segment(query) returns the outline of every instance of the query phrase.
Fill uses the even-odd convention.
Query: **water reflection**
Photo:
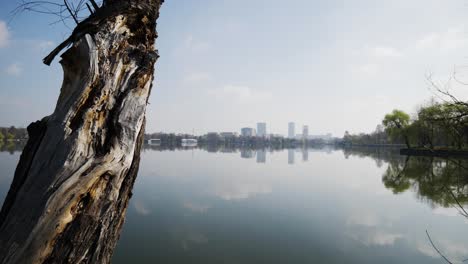
[[[445,159],[425,157],[409,157],[403,162],[400,160],[391,160],[382,178],[384,185],[396,194],[407,191],[410,188],[417,193],[419,198],[433,205],[439,205],[445,207],[455,206],[459,203],[464,204],[468,203],[468,160],[454,159]]]
[[[428,241],[424,231],[429,228],[440,249],[454,260],[461,260],[468,257],[467,221],[452,207],[467,202],[467,161],[421,158],[400,156],[397,149],[364,148],[360,149],[308,148],[285,149],[255,148],[231,148],[224,146],[206,146],[199,148],[146,148],[142,154],[142,162],[120,241],[112,263],[346,263],[443,263]],[[19,156],[0,152],[0,171],[9,177],[0,178],[0,196],[7,191]]]
[[[254,158],[255,154],[255,151],[251,149],[241,149],[241,158],[248,159]]]
[[[308,157],[309,152],[308,148],[302,148],[302,159],[304,162],[308,161],[308,159],[309,155]]]
[[[293,149],[288,149],[288,164],[289,164],[293,165],[295,161],[295,150]]]
[[[385,187],[390,190],[395,194],[403,193],[410,190],[414,192],[420,200],[426,202],[433,208],[437,206],[441,206],[446,208],[456,206],[459,204],[468,204],[468,159],[452,158],[446,158],[406,156],[398,155],[398,149],[372,148],[365,148],[355,149],[343,149],[344,153],[347,158],[352,155],[363,157],[370,157],[374,159],[378,167],[382,167],[384,164],[388,164],[382,176],[382,181]]]
[[[21,152],[24,147],[26,143],[26,141],[11,141],[5,142],[7,141],[0,140],[0,152],[7,152],[11,154],[12,155],[16,152]]]
[[[257,163],[266,163],[266,150],[264,149],[259,149],[257,152]]]

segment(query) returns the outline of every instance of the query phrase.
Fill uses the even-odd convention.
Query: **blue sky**
[[[435,80],[444,85],[455,68],[462,75],[468,53],[467,1],[463,0],[356,0],[352,1],[338,0],[323,1],[303,0],[282,1],[278,0],[167,0],[163,6],[158,24],[159,37],[156,43],[161,57],[156,66],[155,86],[150,99],[147,131],[188,132],[202,133],[210,131],[236,131],[245,126],[253,126],[260,121],[267,122],[269,132],[287,134],[287,122],[294,121],[299,126],[307,123],[311,134],[332,133],[340,137],[346,129],[353,132],[371,132],[386,113],[397,107],[413,113],[417,106],[426,103],[432,95],[425,75],[432,72]],[[55,18],[27,12],[10,21],[10,12],[17,5],[16,1],[2,1],[0,11],[0,126],[24,126],[52,112],[58,96],[62,77],[61,69],[56,60],[50,68],[42,64],[41,59],[72,31],[61,24],[49,25]],[[466,99],[468,87],[455,87],[455,93]]]

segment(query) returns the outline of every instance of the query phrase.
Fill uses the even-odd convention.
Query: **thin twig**
[[[452,262],[440,252],[440,250],[436,247],[431,238],[428,231],[426,229],[426,234],[430,242],[433,247],[437,252],[447,263],[452,264],[454,263]]]
[[[68,0],[64,0],[64,3],[68,11],[76,23],[77,24],[79,24],[78,20],[75,15],[76,15],[76,11],[74,15],[73,13],[67,1]]]

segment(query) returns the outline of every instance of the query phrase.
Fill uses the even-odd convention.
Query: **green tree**
[[[394,109],[391,114],[387,114],[382,122],[384,126],[387,133],[394,139],[401,137],[403,138],[407,147],[410,148],[410,144],[408,136],[408,131],[410,124],[410,116],[406,113],[400,110]]]
[[[5,137],[5,136],[0,130],[0,142],[4,141]]]

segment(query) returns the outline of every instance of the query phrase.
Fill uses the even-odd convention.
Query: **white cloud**
[[[416,43],[416,48],[427,51],[428,50],[433,50],[441,52],[448,52],[460,49],[465,48],[468,43],[468,38],[466,30],[462,25],[457,27],[453,27],[444,32],[432,32],[425,35],[420,38]]]
[[[189,35],[185,38],[184,43],[185,48],[193,52],[200,52],[209,50],[211,46],[211,44],[205,41],[199,40],[193,37],[193,35]]]
[[[10,65],[5,69],[6,74],[10,75],[11,76],[20,76],[22,72],[23,69],[22,68],[18,63],[14,63]]]
[[[373,47],[366,47],[361,51],[354,54],[361,56],[360,57],[366,59],[359,64],[355,64],[352,69],[352,72],[355,74],[363,75],[367,77],[376,75],[381,71],[382,65],[390,59],[394,59],[399,58],[403,56],[402,52],[401,52],[394,48],[385,46],[377,46]]]
[[[247,86],[230,85],[226,85],[220,89],[216,90],[212,90],[209,92],[220,100],[226,100],[231,101],[242,104],[253,103],[263,103],[272,99],[272,95],[271,92],[254,90]]]
[[[376,75],[379,71],[379,65],[373,63],[369,63],[367,64],[361,65],[354,68],[354,73],[365,75]]]
[[[189,74],[184,78],[184,82],[187,84],[191,84],[205,82],[209,81],[213,79],[211,74],[210,73],[202,72],[195,72]]]
[[[7,46],[9,41],[10,35],[7,25],[5,22],[0,20],[0,48]]]
[[[38,41],[37,44],[38,49],[42,50],[41,51],[50,49],[54,47],[55,43],[52,41],[44,40],[40,40],[42,41]]]
[[[395,58],[402,57],[402,53],[396,49],[391,47],[390,47],[378,46],[380,47],[375,47],[371,49],[371,54],[373,57],[380,58]]]

